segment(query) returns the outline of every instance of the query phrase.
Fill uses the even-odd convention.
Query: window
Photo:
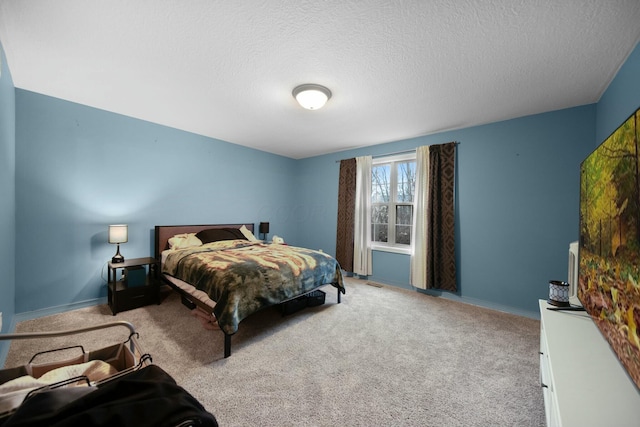
[[[374,159],[372,167],[371,224],[372,229],[371,238],[374,246],[384,249],[411,249],[411,240],[414,206],[414,195],[416,172],[416,157],[415,153]]]

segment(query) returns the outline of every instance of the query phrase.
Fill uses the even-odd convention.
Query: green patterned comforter
[[[324,284],[331,284],[345,294],[340,266],[334,258],[322,252],[288,245],[257,243],[241,240],[228,240],[209,243],[201,246],[169,252],[162,267],[162,272],[182,280],[207,293],[216,303],[213,312],[221,329],[229,335],[237,332],[240,321],[259,310],[306,293]]]

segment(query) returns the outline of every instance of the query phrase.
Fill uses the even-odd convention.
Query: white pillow
[[[242,225],[240,229],[239,229],[244,236],[250,241],[255,242],[259,241],[249,229],[247,229],[245,225]]]
[[[169,247],[174,250],[187,248],[202,245],[202,241],[196,237],[196,233],[185,233],[183,234],[179,234],[172,237],[168,240]]]

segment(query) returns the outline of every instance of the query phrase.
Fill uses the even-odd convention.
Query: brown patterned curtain
[[[454,199],[455,165],[455,156],[456,142],[439,145],[433,145],[429,147],[429,168],[428,193],[429,205],[427,222],[428,226],[427,237],[427,267],[426,288],[435,288],[456,292],[457,290],[455,248],[455,222]]]
[[[354,232],[355,222],[354,218],[355,208],[356,184],[356,158],[342,160],[340,163],[338,199],[337,234],[336,239],[336,259],[339,263],[342,269],[348,272],[353,272],[354,258]]]

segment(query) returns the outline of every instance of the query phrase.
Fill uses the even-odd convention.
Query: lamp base
[[[125,261],[124,257],[120,254],[119,245],[118,243],[116,254],[112,257],[112,263],[122,263]]]

